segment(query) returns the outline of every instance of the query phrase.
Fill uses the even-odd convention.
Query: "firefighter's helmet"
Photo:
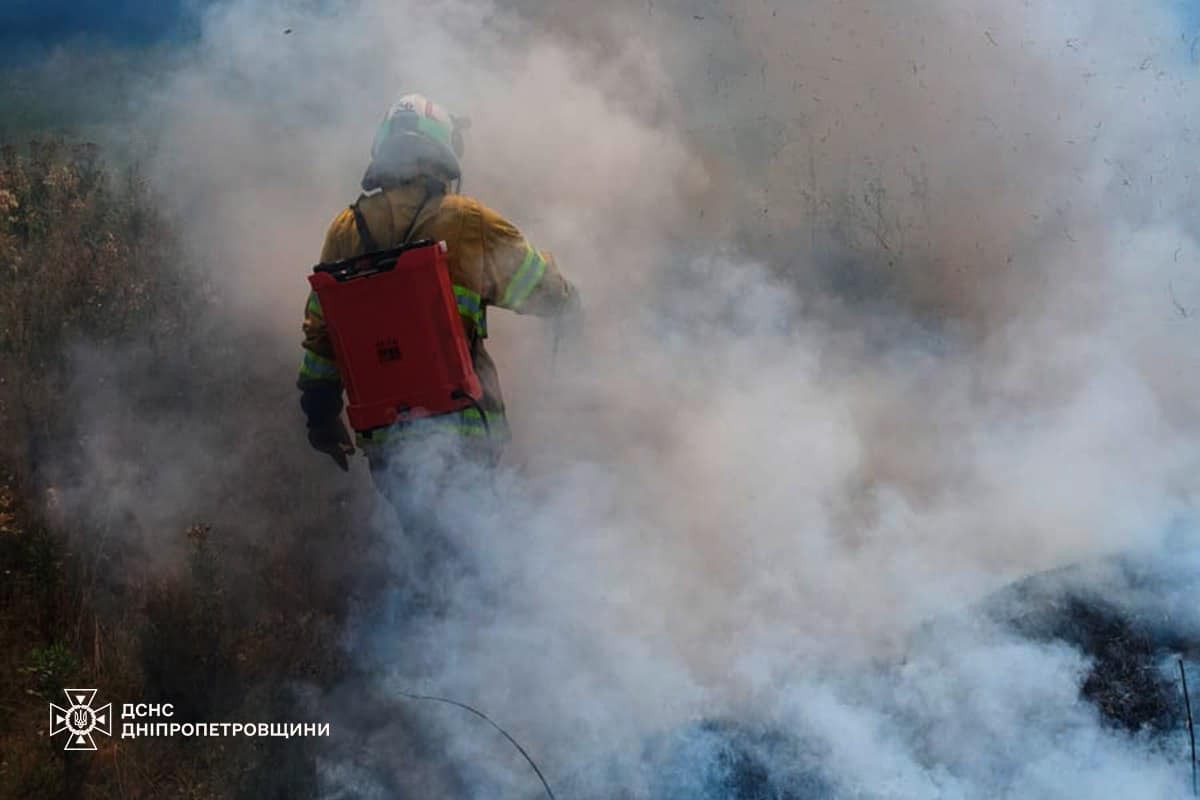
[[[378,127],[372,148],[372,159],[362,182],[364,190],[369,191],[392,183],[405,181],[436,168],[452,181],[462,175],[459,160],[463,151],[462,131],[465,121],[454,117],[444,108],[420,94],[413,93],[401,96],[390,108]]]

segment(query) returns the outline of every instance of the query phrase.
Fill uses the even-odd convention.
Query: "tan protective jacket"
[[[483,406],[493,438],[507,439],[504,405],[497,369],[482,343],[486,333],[486,307],[494,305],[520,313],[551,317],[563,310],[575,290],[559,271],[550,253],[534,249],[515,226],[479,202],[465,195],[434,193],[421,208],[429,190],[425,180],[418,179],[360,198],[358,205],[371,237],[380,249],[397,246],[420,208],[410,241],[426,239],[446,241],[450,278],[464,327],[472,344],[473,361],[484,390]],[[315,293],[310,293],[304,319],[304,355],[300,371],[300,386],[339,380],[333,352]],[[327,233],[321,256],[321,263],[334,262],[367,252],[349,207],[336,216]],[[486,432],[477,411],[471,410],[440,416],[431,421],[470,436],[481,436]],[[360,445],[374,444],[405,435],[409,427],[402,425],[374,433],[368,442],[359,436]]]

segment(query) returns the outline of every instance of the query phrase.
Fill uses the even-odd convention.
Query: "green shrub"
[[[60,641],[47,646],[35,648],[30,653],[28,665],[22,671],[28,676],[30,685],[27,691],[49,702],[60,702],[62,690],[68,686],[70,680],[80,668],[80,661],[66,644]]]

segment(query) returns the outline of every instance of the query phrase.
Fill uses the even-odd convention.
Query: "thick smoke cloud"
[[[536,244],[552,249],[586,296],[590,328],[585,349],[554,361],[536,323],[494,317],[493,330],[518,440],[493,486],[471,471],[442,488],[441,520],[471,567],[449,584],[439,616],[405,619],[413,537],[381,513],[398,576],[393,603],[361,609],[346,644],[369,679],[326,700],[415,689],[475,703],[515,732],[575,797],[667,796],[719,760],[707,734],[688,737],[699,719],[732,719],[755,730],[785,730],[803,745],[754,745],[836,797],[1177,796],[1186,786],[1179,751],[1107,727],[1079,693],[1087,659],[1071,646],[1026,640],[964,611],[992,590],[1028,573],[1129,549],[1158,549],[1169,524],[1188,516],[1195,488],[1199,385],[1192,310],[1200,307],[1195,161],[1198,121],[1186,39],[1168,10],[1081,2],[737,3],[498,4],[459,0],[438,5],[370,2],[339,9],[291,3],[228,2],[206,14],[200,43],[153,93],[148,123],[161,133],[156,173],[197,265],[222,288],[225,312],[258,330],[261,355],[289,383],[307,272],[331,215],[354,198],[376,119],[397,92],[417,88],[472,117],[464,187],[515,220]],[[473,796],[528,796],[531,776],[495,736],[442,708],[405,707],[406,729],[437,743],[449,770],[393,760],[380,722],[355,745],[333,746],[321,766],[327,796],[379,796],[451,785]],[[951,618],[921,636],[922,621]],[[348,711],[342,725],[368,725]]]

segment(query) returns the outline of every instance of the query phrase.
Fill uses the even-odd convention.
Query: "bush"
[[[61,702],[61,691],[67,687],[69,679],[79,670],[79,661],[70,648],[63,642],[58,641],[49,646],[34,648],[30,653],[28,666],[23,669],[32,684],[29,692],[49,702]]]

